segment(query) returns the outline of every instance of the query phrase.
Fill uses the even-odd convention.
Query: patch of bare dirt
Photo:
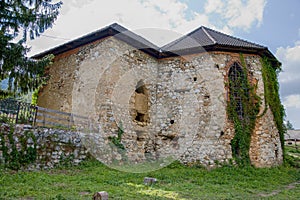
[[[295,182],[285,186],[284,188],[272,191],[271,193],[259,193],[258,196],[263,197],[269,197],[277,195],[283,191],[290,190],[294,189],[296,186],[296,185],[300,184],[300,181],[296,181],[298,182]]]

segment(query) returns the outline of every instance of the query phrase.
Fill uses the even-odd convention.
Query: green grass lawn
[[[186,167],[176,163],[157,171],[141,174],[127,173],[113,170],[96,161],[87,161],[76,167],[71,167],[38,172],[17,172],[0,169],[0,199],[92,199],[93,194],[98,191],[107,191],[110,199],[212,199],[300,199],[300,169],[284,166],[274,168],[256,169],[251,167],[241,168],[230,166],[226,166],[209,171],[202,168],[190,167]],[[142,183],[145,176],[158,178],[158,182],[151,186],[147,186]]]
[[[226,167],[215,169],[210,171],[200,168],[190,168],[175,164],[163,169],[157,171],[144,174],[136,174],[121,172],[107,168],[107,167],[95,161],[89,161],[77,167],[38,172],[23,172],[1,171],[0,186],[0,199],[90,199],[96,191],[108,191],[110,199],[256,199],[299,199],[300,195],[300,185],[296,184],[291,184],[300,180],[300,173],[299,169],[284,167],[265,169]],[[145,176],[156,177],[158,180],[157,184],[150,186],[144,186],[143,181]]]

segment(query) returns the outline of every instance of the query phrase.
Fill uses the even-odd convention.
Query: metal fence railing
[[[27,124],[33,125],[34,127],[35,119],[36,119],[37,107],[31,104],[22,102],[10,98],[6,99],[0,100],[0,122],[5,123]]]
[[[35,126],[50,127],[61,127],[69,129],[75,128],[78,129],[84,129],[88,127],[89,127],[89,121],[88,117],[80,116],[81,115],[76,115],[72,113],[65,112],[46,108],[41,107],[37,107],[37,110],[35,122]]]
[[[22,102],[9,98],[7,99],[0,100],[0,123],[26,124],[28,124],[37,127],[50,127],[65,128],[69,129],[73,128],[80,129],[86,129],[90,126],[88,117],[81,116],[66,112],[45,108]]]

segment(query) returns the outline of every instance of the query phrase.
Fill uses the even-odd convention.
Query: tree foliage
[[[21,93],[23,94],[33,90],[38,87],[40,83],[44,80],[44,67],[50,63],[54,56],[49,55],[37,61],[27,57],[27,53],[31,50],[26,45],[27,38],[33,39],[37,37],[47,29],[51,27],[58,15],[62,2],[52,3],[52,0],[1,0],[0,5],[0,81],[8,78],[8,89],[4,90],[0,89],[0,97],[4,97]]]
[[[294,128],[291,122],[289,120],[288,122],[287,120],[286,125],[287,130],[294,130]]]

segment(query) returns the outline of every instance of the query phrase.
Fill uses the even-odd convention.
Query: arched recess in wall
[[[146,86],[146,85],[143,80],[139,80],[136,85],[134,95],[133,94],[134,102],[132,116],[134,122],[141,126],[146,126],[149,122],[149,91]]]
[[[243,98],[248,98],[249,94],[248,88],[246,84],[245,83],[246,74],[244,72],[242,67],[236,62],[235,61],[231,67],[230,67],[228,76],[229,82],[229,92],[230,104],[234,107],[237,114],[240,118],[244,117]]]

